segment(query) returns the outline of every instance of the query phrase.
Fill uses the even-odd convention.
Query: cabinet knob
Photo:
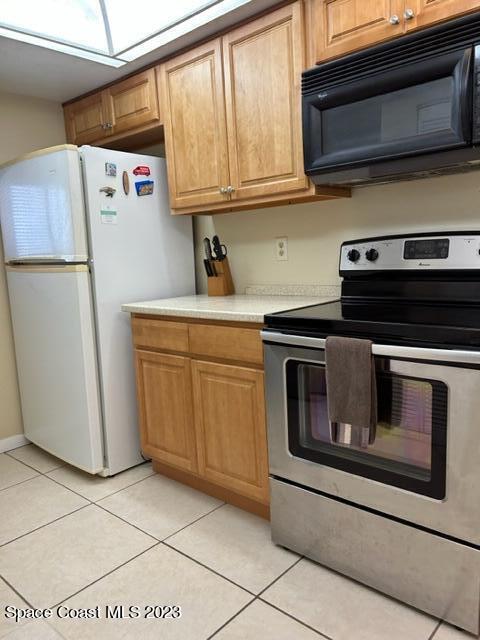
[[[220,187],[219,190],[220,193],[223,194],[227,194],[228,192],[227,187]]]
[[[415,17],[415,13],[413,9],[407,8],[404,13],[404,16],[405,20],[411,20]]]
[[[226,188],[226,192],[229,194],[233,193],[235,190],[236,189],[232,186],[230,185]]]
[[[113,127],[114,126],[110,123],[106,123],[105,126],[106,129],[112,129]]]
[[[392,15],[389,20],[390,24],[393,25],[397,25],[400,23],[400,19],[398,15]]]

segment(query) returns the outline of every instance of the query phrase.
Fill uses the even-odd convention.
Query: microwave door
[[[366,164],[429,152],[463,147],[471,143],[470,110],[469,104],[472,48],[452,52],[394,68],[328,89],[304,96],[303,111],[305,135],[305,158],[307,172]]]

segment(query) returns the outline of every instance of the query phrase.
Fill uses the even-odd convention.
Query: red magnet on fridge
[[[150,176],[150,170],[149,166],[141,165],[136,167],[133,171],[134,176],[140,175],[145,176]]]

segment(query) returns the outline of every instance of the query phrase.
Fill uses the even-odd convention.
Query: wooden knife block
[[[212,261],[218,276],[208,277],[208,296],[227,296],[235,293],[234,286],[229,265],[228,259],[227,257],[220,261],[218,260]]]

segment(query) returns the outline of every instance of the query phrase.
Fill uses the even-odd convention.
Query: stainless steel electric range
[[[472,632],[479,633],[480,605],[480,231],[421,234],[372,238],[343,243],[340,253],[341,300],[266,316],[264,337],[271,497],[272,540],[399,599]],[[325,368],[325,338],[331,334],[372,339],[378,398],[378,419],[374,439],[361,437],[348,425],[331,425],[328,419]]]

